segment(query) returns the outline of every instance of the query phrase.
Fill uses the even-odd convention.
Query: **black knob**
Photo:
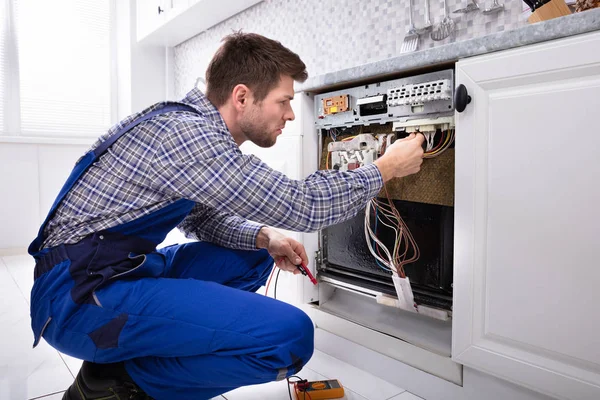
[[[163,12],[165,11],[159,6],[158,7],[158,14],[162,13]]]
[[[461,83],[456,89],[454,103],[455,101],[455,108],[459,113],[464,111],[467,105],[471,103],[472,98],[468,94],[466,87]]]

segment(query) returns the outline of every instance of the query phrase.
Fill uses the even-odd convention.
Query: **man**
[[[309,262],[302,244],[275,232],[270,226],[309,232],[352,218],[380,190],[384,181],[419,171],[423,155],[421,135],[394,143],[376,163],[350,172],[320,171],[301,181],[294,181],[268,167],[255,157],[243,155],[237,147],[247,140],[265,148],[274,145],[286,122],[295,119],[290,103],[294,95],[293,82],[307,79],[305,65],[298,56],[277,42],[255,34],[235,33],[227,37],[206,70],[207,96],[195,88],[179,103],[158,104],[125,119],[106,134],[80,159],[59,195],[29,252],[36,258],[35,281],[31,296],[32,326],[36,345],[41,337],[62,352],[86,361],[64,399],[154,398],[159,399],[207,399],[242,386],[282,379],[298,372],[313,353],[313,324],[302,311],[285,303],[253,293],[264,284],[277,258],[279,268],[298,274],[297,265]],[[155,250],[169,231],[176,226],[200,241]]]

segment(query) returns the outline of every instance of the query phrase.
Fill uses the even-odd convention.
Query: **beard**
[[[270,134],[270,130],[267,122],[261,121],[260,114],[259,115],[260,106],[257,106],[250,111],[240,122],[240,129],[246,138],[258,146],[264,148],[272,147],[276,142],[276,137],[272,137]]]

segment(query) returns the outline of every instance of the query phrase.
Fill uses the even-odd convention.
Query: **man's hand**
[[[269,227],[262,227],[256,239],[257,248],[265,248],[276,261],[278,267],[285,271],[292,272],[296,275],[301,273],[297,267],[300,263],[308,264],[308,258],[306,254],[304,246],[296,240],[289,238]]]
[[[422,144],[425,139],[421,133],[417,135],[413,133],[406,138],[395,141],[390,147],[386,149],[385,154],[374,162],[380,171],[384,182],[394,178],[407,176],[419,172],[423,161],[423,152]]]

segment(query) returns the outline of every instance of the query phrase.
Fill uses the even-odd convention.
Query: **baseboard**
[[[396,339],[337,317],[329,315],[317,309],[313,309],[308,312],[317,327],[315,334],[315,348],[347,363],[379,377],[397,386],[428,400],[463,400],[462,375],[462,366],[458,364],[454,365],[446,363],[438,364],[431,360],[421,359],[416,362],[435,364],[427,366],[438,371],[437,375],[444,375],[444,379],[396,359],[410,357],[410,353],[428,357],[423,353],[416,353],[409,351]]]
[[[26,248],[0,248],[0,256],[9,256],[24,255],[28,254]]]

